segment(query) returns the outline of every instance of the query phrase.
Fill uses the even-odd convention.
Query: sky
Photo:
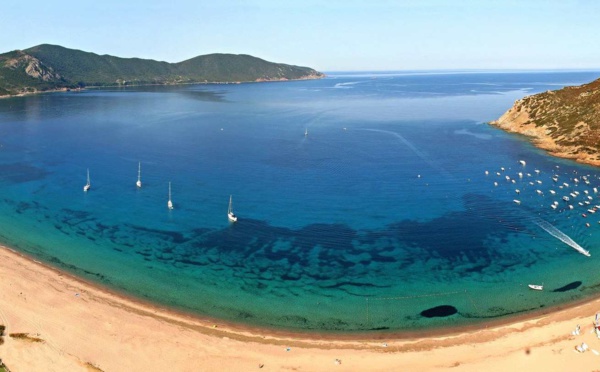
[[[136,57],[171,62],[178,62],[200,55],[215,53],[249,54],[270,61],[311,67],[321,71],[449,70],[464,69],[600,69],[600,1],[590,0],[395,0],[169,0],[82,0],[28,1],[6,0],[0,8],[0,53],[47,43],[85,51],[122,57]]]

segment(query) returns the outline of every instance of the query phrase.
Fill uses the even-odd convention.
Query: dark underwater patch
[[[356,230],[344,224],[312,224],[296,229],[273,226],[262,220],[245,219],[221,229],[197,228],[184,232],[151,228],[130,224],[111,226],[95,222],[89,212],[64,210],[63,221],[73,227],[84,222],[96,223],[94,230],[126,252],[126,247],[135,248],[136,254],[146,259],[152,258],[166,265],[186,265],[207,267],[216,272],[225,268],[233,269],[238,277],[251,278],[268,273],[268,280],[275,282],[321,283],[320,287],[366,296],[390,286],[390,282],[376,281],[372,278],[389,277],[389,273],[397,272],[418,262],[435,258],[442,270],[459,261],[462,272],[469,274],[488,270],[491,262],[499,263],[502,253],[491,249],[488,243],[491,236],[500,240],[514,230],[525,229],[520,221],[522,216],[515,216],[515,211],[507,211],[504,205],[486,196],[475,194],[464,195],[465,210],[448,213],[429,221],[407,220],[391,224],[377,230]],[[439,316],[433,308],[423,312]],[[89,232],[91,228],[87,225],[79,231]],[[515,260],[508,261],[505,265],[515,265]],[[440,314],[451,309],[441,307]],[[33,206],[25,205],[25,209]],[[477,213],[471,212],[479,208]]]
[[[419,314],[427,318],[444,317],[450,316],[455,314],[459,311],[456,308],[450,305],[443,305],[435,307],[428,309],[424,310]]]
[[[39,180],[44,178],[50,173],[43,169],[31,165],[26,163],[13,163],[11,164],[0,164],[0,169],[1,179],[7,181],[14,183],[22,183]]]
[[[432,220],[424,222],[407,220],[391,224],[385,229],[368,232],[359,238],[361,244],[376,245],[378,241],[387,240],[403,242],[407,246],[426,252],[427,256],[433,256],[445,259],[451,262],[466,257],[472,262],[484,262],[468,269],[468,272],[480,272],[488,267],[498,253],[491,251],[486,243],[490,236],[495,236],[502,241],[508,234],[507,230],[520,231],[525,230],[525,226],[520,222],[520,218],[514,211],[506,209],[504,205],[486,196],[477,194],[467,194],[463,198],[466,211],[448,213]],[[442,230],[446,232],[441,240],[439,233],[433,233]],[[373,252],[372,256],[376,258],[377,252]],[[469,212],[477,209],[479,213]]]
[[[582,282],[580,281],[575,281],[564,286],[553,290],[552,292],[556,292],[560,293],[561,292],[565,292],[576,289],[582,285]]]

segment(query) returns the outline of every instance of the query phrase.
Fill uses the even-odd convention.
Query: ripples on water
[[[594,80],[598,72],[555,73],[335,74],[324,80],[269,84],[211,85],[90,91],[39,95],[0,101],[1,242],[68,270],[133,295],[192,312],[249,324],[303,330],[357,331],[364,330],[409,330],[460,325],[530,311],[597,293],[596,265],[600,215],[580,216],[591,206],[575,204],[571,211],[560,198],[577,189],[580,203],[591,196],[590,205],[600,204],[592,188],[600,186],[596,169],[549,157],[520,138],[483,124],[500,116],[516,99],[531,93]],[[535,222],[545,221],[593,254],[588,258],[578,253]],[[226,211],[230,193],[240,222],[228,224]],[[174,211],[166,210],[168,181],[173,184]],[[82,193],[86,167],[91,169],[92,191]],[[142,163],[142,189],[135,188],[138,160]],[[556,175],[571,186],[559,189],[551,177]],[[529,284],[543,283],[547,291],[528,291]],[[572,179],[589,174],[590,185]],[[555,210],[549,206],[556,200],[561,206]]]

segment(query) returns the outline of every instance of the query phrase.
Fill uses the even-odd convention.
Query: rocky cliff
[[[600,166],[600,78],[588,84],[572,87],[568,87],[555,91],[550,91],[526,97],[516,101],[513,107],[491,124],[508,131],[522,134],[530,138],[537,147],[547,150],[550,154],[560,157],[572,159],[579,162]]]

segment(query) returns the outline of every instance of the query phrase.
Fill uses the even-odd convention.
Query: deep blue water
[[[274,83],[108,89],[46,94],[0,100],[0,242],[75,274],[141,298],[186,311],[240,323],[299,330],[360,331],[377,329],[410,330],[462,325],[527,312],[598,294],[600,285],[596,270],[600,256],[600,216],[586,211],[600,202],[592,188],[600,186],[598,169],[547,156],[519,136],[503,132],[485,123],[502,115],[518,98],[537,92],[585,83],[600,77],[600,72],[563,72],[455,73],[332,73],[324,80]],[[592,253],[590,258],[582,255],[557,238],[558,230]],[[230,225],[225,213],[230,194],[240,221]],[[166,209],[168,181],[172,182],[174,210]],[[138,160],[142,163],[142,189],[135,188]],[[83,193],[87,167],[91,174],[92,190]],[[528,290],[528,283],[545,284],[542,292]],[[576,190],[580,193],[567,204],[560,198]],[[558,200],[556,211],[549,205]]]

